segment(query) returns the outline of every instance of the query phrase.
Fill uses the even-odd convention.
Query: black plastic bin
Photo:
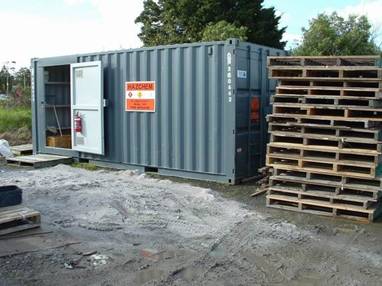
[[[8,186],[0,186],[0,207],[4,207],[16,205],[21,203],[22,201],[22,190],[16,186],[15,185],[12,185]]]

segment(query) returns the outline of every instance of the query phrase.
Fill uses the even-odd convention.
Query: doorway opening
[[[71,108],[70,85],[70,65],[63,65],[59,66],[44,67],[44,78],[45,98],[44,102],[45,110],[45,121],[46,145],[47,147],[71,149],[72,148],[71,131]]]

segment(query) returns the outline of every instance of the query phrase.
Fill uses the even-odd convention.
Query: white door
[[[100,61],[95,61],[89,62],[71,64],[71,105],[72,137],[72,149],[75,150],[95,154],[104,154],[104,122],[103,79],[102,66]]]

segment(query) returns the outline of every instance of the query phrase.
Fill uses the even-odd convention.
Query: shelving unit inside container
[[[44,68],[45,108],[46,147],[65,148],[71,149],[71,110],[70,87],[70,65],[63,65],[61,66],[52,66]]]

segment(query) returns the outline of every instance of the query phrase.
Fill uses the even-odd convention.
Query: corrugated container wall
[[[236,183],[243,179],[256,176],[258,168],[264,164],[267,135],[265,116],[270,110],[270,96],[275,88],[275,82],[267,78],[266,58],[270,55],[284,55],[285,51],[231,39],[223,42],[198,43],[126,50],[32,60],[33,76],[32,82],[33,118],[33,140],[35,153],[59,154],[106,164],[140,169],[144,171],[158,171],[160,174],[232,183]],[[54,113],[46,111],[50,95],[59,96],[70,93],[69,72],[70,64],[101,61],[103,73],[103,95],[106,101],[104,112],[104,155],[97,155],[68,149],[46,146],[47,126],[56,121],[73,129],[70,114],[56,111],[58,107],[69,104],[61,99],[55,99]],[[125,81],[155,81],[156,103],[155,112],[133,112],[125,111]],[[54,81],[68,83],[66,86],[54,85]]]

